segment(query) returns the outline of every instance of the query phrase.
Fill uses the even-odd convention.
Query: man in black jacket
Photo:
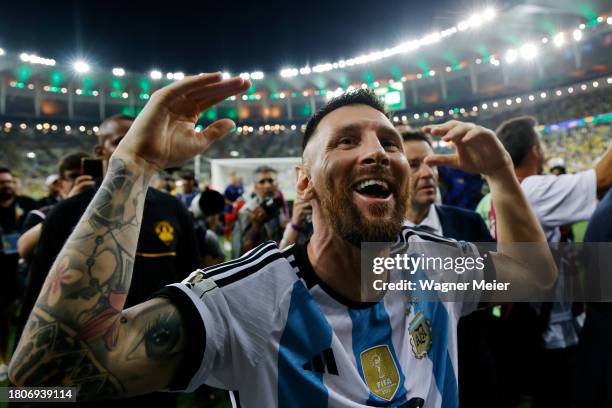
[[[200,266],[195,234],[190,215],[182,203],[174,197],[149,187],[146,195],[142,227],[139,236],[131,290],[127,293],[116,293],[117,301],[127,298],[126,304],[133,305],[147,300],[152,294],[166,285],[183,279]],[[20,321],[22,328],[34,304],[52,264],[96,192],[98,188],[91,188],[75,196],[58,203],[45,219],[40,240],[32,261],[31,280],[28,287]],[[114,116],[101,123],[98,137],[99,143],[95,149],[97,157],[107,162],[116,147],[127,132],[134,119],[127,116]],[[170,404],[177,400],[174,394],[160,393],[134,398],[134,402],[154,401],[162,405]],[[104,340],[113,342],[112,334],[109,330]],[[84,297],[94,294],[80,293]],[[92,327],[90,331],[94,332],[96,328]]]

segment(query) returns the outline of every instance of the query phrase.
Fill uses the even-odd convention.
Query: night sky
[[[2,3],[0,14],[0,47],[10,52],[34,52],[43,57],[54,58],[62,63],[81,56],[97,67],[121,66],[129,70],[143,71],[158,68],[165,72],[182,70],[188,73],[225,69],[234,72],[262,70],[268,72],[287,66],[297,67],[352,57],[362,53],[395,45],[401,41],[425,34],[431,30],[449,27],[473,12],[476,1],[427,0],[423,1],[380,0],[376,1],[314,0],[294,1],[210,1],[188,2],[174,0],[165,2],[109,1],[27,1],[7,0]]]

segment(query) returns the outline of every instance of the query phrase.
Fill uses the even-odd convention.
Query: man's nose
[[[376,135],[377,134],[367,134],[364,138],[362,142],[362,154],[361,163],[367,165],[375,165],[390,166],[390,160],[387,152]]]

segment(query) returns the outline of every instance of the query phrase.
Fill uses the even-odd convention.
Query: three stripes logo
[[[301,367],[305,370],[320,373],[326,373],[334,375],[339,375],[333,351],[331,348],[329,348],[322,351],[322,353],[314,356]]]

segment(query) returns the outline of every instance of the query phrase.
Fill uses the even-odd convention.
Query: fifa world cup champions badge
[[[399,388],[399,381],[400,377],[398,367],[394,360],[388,345],[379,345],[366,350],[361,353],[360,358],[365,381],[372,393],[384,400],[391,401]]]
[[[430,321],[425,318],[424,312],[419,311],[412,320],[409,325],[410,341],[414,355],[417,359],[421,359],[427,356],[427,354],[431,348],[432,344],[432,330]]]

